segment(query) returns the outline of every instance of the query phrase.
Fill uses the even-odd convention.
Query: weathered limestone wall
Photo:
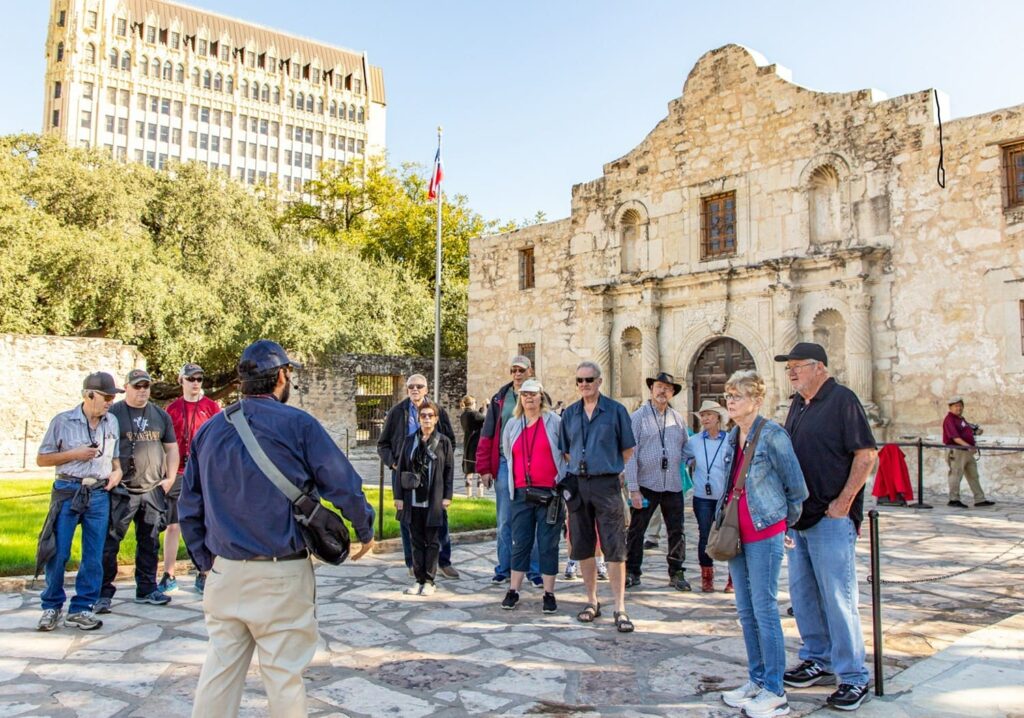
[[[580,358],[596,359],[605,369],[607,392],[632,406],[644,396],[643,378],[664,367],[687,387],[676,408],[690,408],[696,360],[710,343],[728,336],[744,346],[769,382],[768,413],[784,415],[790,391],[787,379],[771,358],[801,340],[827,343],[834,375],[859,393],[882,441],[909,435],[938,436],[948,393],[964,393],[970,418],[990,427],[984,438],[1021,443],[1024,403],[1018,400],[1024,369],[1018,302],[1024,298],[1024,265],[1021,246],[1024,212],[1005,212],[1001,144],[1024,138],[1022,107],[945,123],[946,190],[934,182],[939,152],[936,99],[931,90],[888,99],[875,91],[820,93],[792,84],[787,71],[734,44],[705,54],[688,75],[682,96],[668,103],[668,114],[632,152],[604,166],[602,177],[573,187],[571,218],[473,242],[471,249],[468,382],[472,392],[492,391],[507,377],[507,360],[524,340],[537,342],[538,372],[555,399],[575,397],[571,373]],[[702,199],[731,190],[736,200],[736,253],[728,257],[701,260]],[[985,458],[983,472],[994,493],[1024,493],[1015,478],[1022,474],[1020,455]],[[534,246],[537,287],[519,290],[517,252],[524,246]],[[929,488],[946,490],[942,451],[927,453]]]
[[[115,340],[86,338],[1,334],[0,339],[0,362],[6,369],[0,378],[0,391],[6,399],[0,406],[0,470],[34,468],[39,444],[53,416],[80,403],[82,381],[90,373],[103,370],[111,373],[120,386],[131,369],[145,366],[145,359],[134,347]]]

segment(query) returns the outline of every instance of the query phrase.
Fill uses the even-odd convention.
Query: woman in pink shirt
[[[736,603],[748,658],[748,681],[741,687],[722,693],[723,701],[732,707],[741,708],[749,718],[769,718],[788,714],[790,710],[783,686],[785,651],[777,595],[786,529],[797,521],[808,492],[802,472],[788,435],[781,426],[758,415],[766,393],[765,382],[755,371],[741,371],[733,374],[724,386],[728,414],[736,426],[729,434],[728,488],[720,501],[719,512],[728,501],[738,501],[742,552],[728,562],[734,585]],[[746,477],[741,488],[736,489],[745,469]]]
[[[552,614],[558,610],[554,594],[555,576],[558,570],[558,547],[565,513],[563,503],[555,488],[565,473],[564,458],[557,448],[560,417],[552,411],[540,382],[535,379],[527,379],[522,385],[512,419],[502,428],[503,456],[510,457],[508,486],[511,500],[510,519],[512,539],[511,572],[511,585],[502,603],[503,609],[513,610],[519,601],[519,590],[530,563],[531,553],[536,540],[544,591],[542,611]]]

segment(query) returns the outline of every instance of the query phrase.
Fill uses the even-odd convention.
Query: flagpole
[[[440,406],[440,373],[441,351],[441,277],[442,255],[442,227],[441,223],[442,213],[442,187],[437,187],[435,267],[435,325],[434,348],[434,374],[433,381],[435,402]],[[439,125],[437,129],[438,137],[438,157],[440,157],[443,128]]]

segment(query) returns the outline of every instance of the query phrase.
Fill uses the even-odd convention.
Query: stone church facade
[[[471,394],[486,395],[506,380],[508,358],[521,350],[534,354],[538,374],[555,400],[574,401],[573,371],[579,360],[594,359],[604,368],[606,392],[633,407],[647,394],[644,379],[663,367],[686,386],[674,404],[685,411],[706,398],[720,398],[725,378],[736,368],[756,368],[768,381],[767,415],[784,416],[790,391],[785,375],[771,357],[804,339],[825,345],[833,374],[857,393],[872,419],[879,440],[938,435],[949,394],[964,394],[968,418],[987,427],[985,438],[1021,444],[1024,407],[1024,104],[950,122],[944,96],[929,90],[889,99],[872,90],[825,94],[793,84],[787,71],[743,47],[729,45],[705,54],[689,74],[680,97],[669,103],[668,114],[632,152],[605,165],[600,178],[573,187],[571,217],[473,241],[470,254],[468,385]],[[1008,486],[1021,473],[1018,454],[985,462],[983,479]],[[944,474],[938,451],[933,451],[930,481]],[[946,188],[936,181],[941,151]]]

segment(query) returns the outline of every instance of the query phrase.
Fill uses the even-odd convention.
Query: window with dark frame
[[[705,260],[736,255],[736,198],[734,191],[701,198],[701,260]]]
[[[534,259],[534,247],[528,247],[519,250],[519,289],[522,290],[534,288],[535,284]]]
[[[1004,162],[1006,167],[1008,192],[1007,197],[1009,208],[1024,206],[1024,142],[1004,147]]]
[[[536,363],[535,354],[536,348],[535,343],[522,343],[518,344],[518,350],[516,354],[527,357],[530,361],[532,366],[536,369]]]

